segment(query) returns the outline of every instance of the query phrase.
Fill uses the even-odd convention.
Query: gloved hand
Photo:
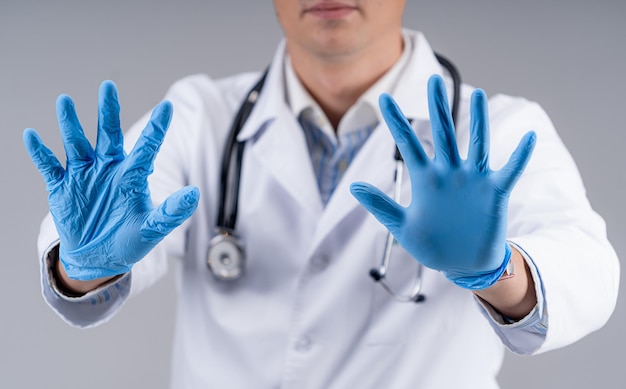
[[[490,287],[501,277],[510,259],[511,250],[506,241],[507,213],[509,195],[529,160],[536,140],[534,132],[527,133],[520,142],[505,166],[500,171],[492,171],[489,167],[489,129],[486,94],[481,90],[477,90],[472,94],[471,105],[470,142],[467,160],[462,160],[459,156],[452,119],[450,114],[443,80],[438,76],[432,76],[428,84],[428,100],[434,146],[434,158],[430,159],[424,151],[417,137],[397,105],[389,95],[382,95],[380,99],[381,111],[408,168],[412,190],[412,202],[407,208],[402,207],[375,187],[365,183],[352,183],[351,191],[358,201],[386,227],[405,250],[425,266],[443,272],[447,278],[462,287],[475,290]]]
[[[153,169],[153,161],[166,133],[172,114],[172,105],[167,101],[156,106],[148,123],[130,154],[126,156],[123,150],[123,137],[119,119],[119,106],[116,87],[113,82],[105,81],[100,85],[97,143],[94,150],[85,136],[77,117],[73,103],[69,96],[63,95],[57,99],[57,115],[67,159],[65,169],[33,129],[26,129],[23,135],[25,146],[32,160],[43,177],[47,187],[50,211],[60,237],[60,259],[68,275],[73,279],[88,280],[125,273],[171,231],[191,216],[198,204],[199,192],[196,187],[186,187],[171,195],[156,209],[152,204],[146,179]]]

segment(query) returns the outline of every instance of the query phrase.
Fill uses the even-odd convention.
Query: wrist
[[[498,280],[499,281],[509,279],[515,276],[515,267],[514,262],[511,255],[510,257],[509,255],[508,263],[502,275]],[[508,243],[507,246],[508,248]]]
[[[518,320],[524,317],[533,309],[537,302],[537,297],[535,291],[535,284],[528,265],[522,255],[517,249],[513,247],[510,261],[515,265],[514,277],[505,278],[504,276],[499,279],[504,282],[497,282],[492,286],[486,289],[473,291],[473,293],[489,304],[498,312],[514,320]]]
[[[511,248],[507,242],[505,242],[504,258],[498,268],[491,271],[477,272],[469,274],[465,273],[456,273],[444,272],[447,278],[455,284],[465,289],[474,290],[479,290],[486,289],[493,286],[499,281],[503,279],[502,277],[506,274],[507,279],[513,276],[512,252]]]
[[[96,289],[114,278],[119,277],[118,276],[107,277],[84,281],[70,278],[65,269],[58,255],[57,255],[50,267],[56,288],[63,294],[68,297],[80,297],[91,291]]]

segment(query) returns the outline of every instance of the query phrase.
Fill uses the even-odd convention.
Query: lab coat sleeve
[[[605,222],[591,207],[580,175],[572,157],[561,140],[548,117],[539,105],[520,99],[499,97],[490,102],[492,143],[492,169],[498,169],[504,164],[525,132],[533,130],[537,133],[537,144],[527,168],[514,189],[509,202],[508,238],[534,265],[534,276],[542,305],[535,313],[543,322],[539,327],[534,323],[503,325],[494,320],[489,321],[508,349],[520,354],[536,354],[568,345],[603,326],[611,316],[616,304],[619,283],[620,269],[617,255],[607,238]]]

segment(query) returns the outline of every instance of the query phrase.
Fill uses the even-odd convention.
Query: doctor
[[[603,220],[592,210],[574,163],[542,108],[524,99],[499,95],[488,100],[483,92],[462,84],[458,122],[453,126],[448,109],[450,82],[422,33],[401,29],[404,0],[273,0],[285,37],[274,57],[258,100],[237,138],[244,143],[236,229],[248,258],[244,275],[235,281],[219,281],[207,269],[206,256],[217,218],[223,147],[237,109],[261,74],[245,74],[217,80],[198,74],[174,83],[163,102],[122,137],[116,86],[105,81],[100,88],[97,145],[92,148],[84,134],[69,96],[60,96],[56,107],[68,162],[63,166],[31,128],[23,133],[26,147],[47,185],[51,213],[43,223],[38,243],[41,256],[43,294],[50,306],[72,326],[89,327],[106,322],[132,296],[155,282],[171,266],[176,268],[179,294],[171,387],[176,388],[345,388],[349,387],[422,388],[494,388],[505,346],[519,354],[533,354],[565,346],[602,327],[614,310],[619,277],[618,259],[606,236]],[[388,229],[395,236],[389,280],[399,291],[411,286],[418,261],[426,266],[422,275],[424,302],[398,303],[366,275],[382,257]],[[388,197],[393,193],[396,143],[406,163],[405,183],[397,203]]]

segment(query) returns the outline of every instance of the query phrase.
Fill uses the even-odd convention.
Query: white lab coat
[[[363,180],[391,193],[394,167],[392,138],[384,125],[379,125],[353,161],[326,207],[322,206],[303,133],[285,101],[283,66],[284,44],[279,47],[259,101],[238,139],[247,141],[243,164],[237,230],[244,242],[248,260],[245,277],[233,283],[217,282],[206,269],[206,251],[215,223],[222,147],[234,114],[258,74],[247,74],[215,81],[203,75],[192,76],[175,83],[166,96],[175,105],[174,118],[149,181],[156,204],[184,185],[198,185],[202,197],[194,216],[139,263],[117,287],[108,287],[106,299],[93,293],[88,298],[99,298],[99,304],[83,304],[56,296],[47,285],[45,266],[42,278],[45,299],[64,319],[77,326],[91,326],[105,321],[115,313],[129,295],[142,290],[163,275],[168,265],[175,265],[179,298],[174,345],[172,384],[173,388],[234,388],[494,388],[505,345],[517,353],[532,354],[564,346],[601,327],[611,315],[616,300],[619,272],[617,257],[606,238],[604,221],[589,206],[577,168],[541,107],[520,97],[494,96],[490,101],[491,165],[494,170],[503,165],[525,132],[535,130],[538,143],[529,165],[510,198],[508,238],[530,257],[542,302],[535,313],[547,316],[547,334],[536,333],[528,320],[508,325],[498,324],[498,314],[489,315],[468,290],[459,289],[437,272],[426,269],[423,282],[424,304],[404,304],[393,301],[368,277],[368,270],[380,262],[387,231],[355,201],[348,189],[351,182]],[[430,74],[443,72],[422,34],[409,32],[416,48],[394,94],[427,151],[432,145],[427,111],[426,86]],[[398,285],[411,283],[415,262],[396,247],[391,277]],[[470,86],[463,86],[457,138],[462,155],[467,148]],[[43,223],[39,245],[43,258],[57,237],[49,218]],[[127,134],[127,143],[132,146],[147,117]],[[405,204],[411,196],[408,183],[402,196]]]

